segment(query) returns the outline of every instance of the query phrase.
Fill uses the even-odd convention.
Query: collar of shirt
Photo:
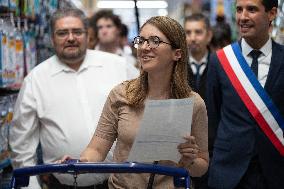
[[[264,44],[266,45],[262,46],[259,50],[263,53],[260,56],[260,57],[263,56],[267,57],[272,51],[272,41],[269,37],[269,40]],[[253,49],[245,40],[246,39],[242,39],[241,42],[242,51],[245,56],[250,57],[249,54]]]
[[[190,55],[189,58],[189,63],[191,64],[193,62],[197,64],[202,64],[203,62],[206,66],[208,59],[207,61],[208,55],[208,51],[207,51],[200,61],[197,61],[194,57]]]
[[[54,61],[52,61],[52,65],[53,65],[51,73],[52,76],[56,75],[63,72],[68,73],[79,73],[93,66],[98,67],[102,66],[102,63],[100,62],[88,61],[89,57],[88,52],[91,51],[87,49],[85,57],[83,62],[78,71],[76,71],[71,68],[67,65],[61,61],[59,59],[55,54],[54,59]]]
[[[117,48],[116,52],[112,54],[115,54],[119,56],[124,56],[124,52],[123,49],[119,48]],[[100,49],[100,45],[98,44],[97,44],[94,49],[97,50],[102,51]]]
[[[263,87],[264,87],[266,82],[271,62],[272,52],[272,41],[269,37],[269,40],[265,43],[266,44],[259,49],[262,53],[259,57],[258,60],[258,80]],[[251,66],[252,62],[252,58],[249,54],[253,49],[246,41],[242,39],[241,42],[242,49],[242,53],[245,59],[249,66]]]
[[[116,52],[114,53],[120,56],[124,56],[124,52],[123,49],[119,48],[118,48]]]
[[[206,67],[207,63],[208,59],[207,61],[208,55],[208,50],[199,62],[194,58],[195,57],[189,56],[189,63],[191,67],[193,74],[196,75],[197,73],[196,64],[197,65],[201,65],[199,69],[199,75],[202,75]],[[196,65],[194,65],[195,63]]]

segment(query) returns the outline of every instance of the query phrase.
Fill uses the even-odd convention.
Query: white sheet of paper
[[[191,131],[192,114],[193,110],[193,98],[188,98],[184,99],[179,99],[157,100],[148,100],[145,105],[144,115],[141,121],[140,126],[137,132],[136,136],[135,141],[131,149],[128,159],[128,161],[141,162],[151,162],[161,160],[171,160],[175,162],[178,162],[180,158],[180,154],[177,149],[178,144],[185,142],[183,136]]]

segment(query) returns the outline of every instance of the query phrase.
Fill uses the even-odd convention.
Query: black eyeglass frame
[[[138,49],[140,45],[140,48],[145,42],[146,41],[148,45],[151,49],[153,49],[157,48],[160,44],[160,43],[164,43],[169,45],[171,46],[173,45],[169,43],[161,40],[160,37],[156,36],[151,36],[147,39],[141,36],[138,36],[134,38],[133,43],[135,48]],[[142,39],[142,41],[139,45],[139,39]],[[150,40],[152,40],[152,42],[150,45]],[[155,40],[156,38],[156,42]],[[154,45],[156,46],[153,46]]]

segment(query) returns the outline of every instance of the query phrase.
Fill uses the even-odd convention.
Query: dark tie
[[[257,50],[253,50],[248,54],[252,57],[252,61],[251,68],[254,73],[257,79],[258,77],[258,58],[262,53],[261,51]]]
[[[195,79],[196,77],[195,86],[196,90],[199,91],[200,83],[201,73],[200,75],[200,70],[201,66],[205,63],[199,64],[193,63],[193,66],[194,64],[196,68],[196,72]]]

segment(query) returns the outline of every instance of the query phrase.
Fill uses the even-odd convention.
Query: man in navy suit
[[[212,37],[212,33],[209,20],[206,16],[201,13],[195,13],[191,15],[184,18],[184,28],[186,35],[186,39],[189,51],[189,59],[188,63],[189,63],[188,67],[189,83],[193,90],[196,92],[205,100],[206,88],[206,82],[207,70],[210,54],[209,44]]]
[[[210,188],[223,189],[279,189],[284,187],[284,158],[269,139],[265,133],[259,126],[260,125],[250,112],[246,102],[241,99],[239,92],[232,84],[233,83],[220,60],[218,54],[213,54],[210,61],[207,78],[207,103],[209,126],[209,130],[217,128],[216,138],[214,143],[213,156],[210,163],[208,184]],[[249,67],[248,71],[255,74],[255,80],[264,90],[273,102],[279,112],[280,117],[284,118],[284,47],[274,42],[270,37],[269,33],[271,25],[277,14],[278,0],[236,0],[236,18],[237,24],[241,38],[239,45],[241,49],[241,54]],[[252,58],[251,50],[258,50],[258,57]],[[283,129],[279,129],[280,137],[283,143]]]
[[[210,53],[209,44],[212,37],[212,33],[209,20],[204,14],[200,13],[195,13],[191,15],[184,18],[184,28],[186,35],[186,39],[188,47],[189,52],[188,71],[188,82],[192,89],[196,92],[205,100],[206,92],[207,68],[208,68]],[[194,189],[202,189],[207,187],[207,173],[201,177],[193,177],[192,180],[194,184]],[[212,154],[212,145],[208,147],[209,153],[209,158]],[[209,142],[213,136],[208,132]]]

